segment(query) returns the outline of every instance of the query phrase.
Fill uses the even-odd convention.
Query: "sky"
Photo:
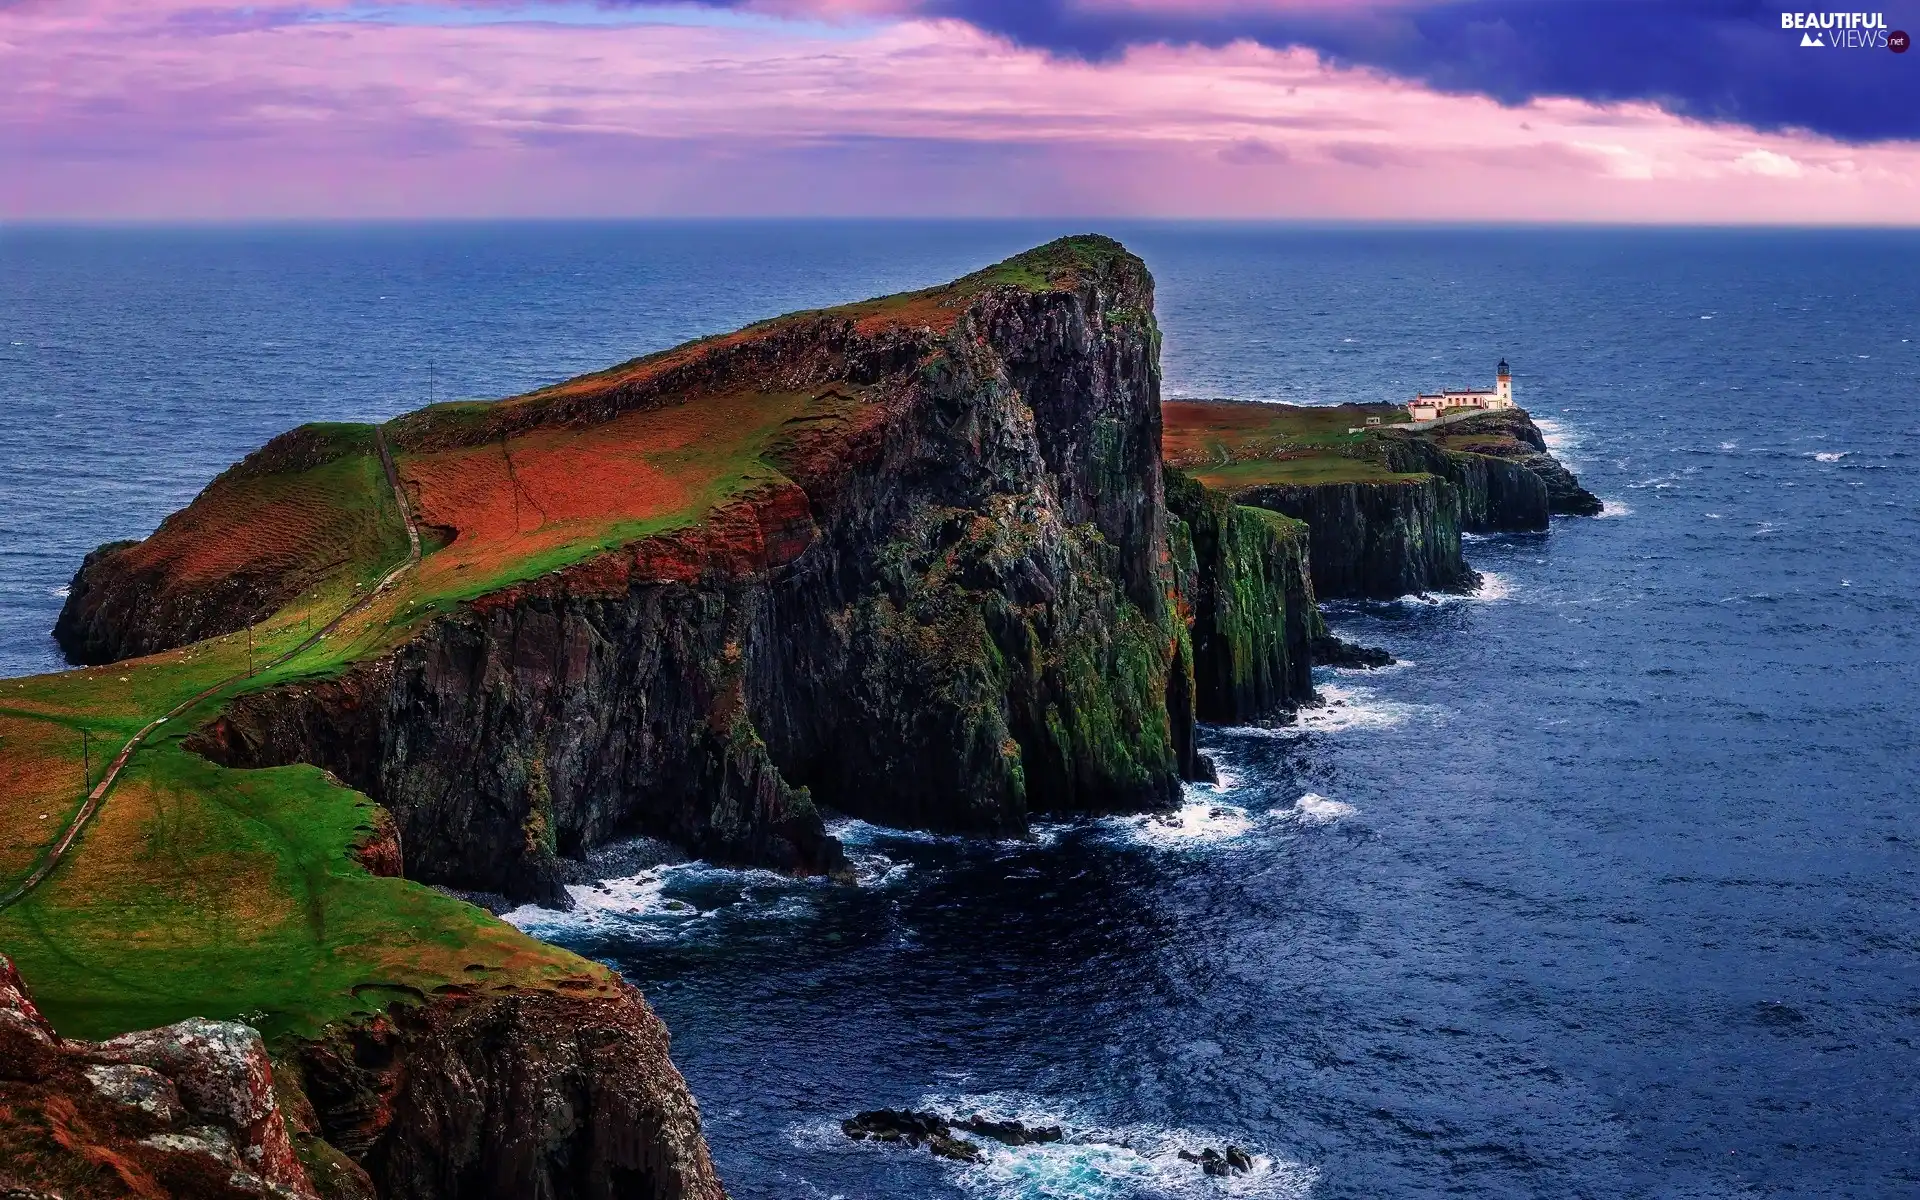
[[[1892,53],[1886,34],[1920,26],[1920,0],[1880,12],[1871,29],[1785,29],[1781,7],[1736,0],[719,0],[671,4],[546,0],[413,0],[407,3],[180,0],[0,0],[0,220],[187,220],[470,217],[777,216],[1067,216],[1264,219],[1920,224],[1920,52]]]

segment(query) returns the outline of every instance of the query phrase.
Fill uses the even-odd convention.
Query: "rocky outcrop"
[[[92,1043],[61,1039],[39,1014],[11,963],[0,956],[0,1187],[79,1200],[132,1197],[190,1200],[518,1200],[725,1200],[700,1133],[699,1111],[668,1056],[666,1029],[630,987],[582,977],[577,988],[498,994],[447,994],[279,1046],[277,1067],[258,1033],[245,1024],[197,1019]]]
[[[194,745],[228,765],[321,764],[393,812],[410,877],[562,904],[559,859],[633,832],[665,837],[707,857],[800,872],[840,872],[845,861],[815,812],[818,804],[893,825],[1017,835],[1032,814],[1132,810],[1172,804],[1191,769],[1192,697],[1185,692],[1185,632],[1173,604],[1159,458],[1159,379],[1151,278],[1140,261],[1106,239],[1072,239],[1018,260],[1050,286],[1010,283],[978,289],[946,328],[865,323],[830,312],[693,348],[661,376],[555,401],[541,420],[594,421],[636,405],[698,402],[684,390],[780,386],[844,398],[834,418],[793,423],[775,452],[786,481],[741,497],[694,529],[653,539],[462,606],[391,653],[331,681],[254,695],[235,704]],[[396,425],[395,443],[416,449],[466,435],[423,414]]]
[[[1514,409],[1480,414],[1432,432],[1447,449],[1510,462],[1524,468],[1541,480],[1546,489],[1548,510],[1555,515],[1598,516],[1605,508],[1599,499],[1579,484],[1577,478],[1549,452],[1544,436],[1525,410]]]
[[[635,992],[623,987],[612,993],[524,992],[516,995],[442,996],[340,1029],[290,1048],[316,1133],[365,1173],[378,1196],[425,1200],[549,1198],[553,1200],[725,1200],[701,1136],[698,1108],[669,1059],[666,1029]]]
[[[215,479],[188,507],[168,517],[148,539],[107,543],[89,554],[72,580],[52,634],[71,663],[96,664],[149,654],[241,629],[262,620],[333,571],[357,551],[390,543],[395,554],[405,552],[399,525],[382,495],[370,426],[308,425],[281,434]]]
[[[1192,646],[1194,706],[1201,721],[1242,725],[1311,698],[1312,644],[1319,622],[1309,570],[1306,527],[1275,512],[1240,505],[1168,466],[1165,481],[1178,595],[1186,606]]]
[[[1524,464],[1482,454],[1442,448],[1421,437],[1388,430],[1381,435],[1386,462],[1396,472],[1429,474],[1450,484],[1458,496],[1461,529],[1467,533],[1541,532],[1548,527],[1550,510],[1548,486],[1534,471]]]
[[[1235,493],[1237,502],[1274,510],[1308,523],[1315,591],[1322,598],[1385,599],[1416,592],[1468,590],[1479,582],[1461,551],[1461,533],[1544,532],[1553,513],[1598,513],[1600,504],[1545,449],[1544,438],[1524,411],[1490,413],[1425,432],[1381,427],[1357,456],[1369,457],[1401,478],[1255,486]]]
[[[935,1156],[963,1162],[980,1162],[983,1158],[979,1145],[960,1135],[968,1132],[1013,1148],[1062,1142],[1065,1135],[1059,1126],[1029,1126],[1017,1120],[996,1120],[980,1115],[951,1119],[934,1112],[882,1109],[863,1112],[841,1122],[842,1133],[854,1141],[870,1140],[916,1148],[924,1146]]]
[[[175,1196],[209,1200],[295,1200],[320,1196],[295,1152],[275,1091],[272,1065],[259,1033],[244,1024],[194,1019],[97,1043],[63,1040],[39,1014],[11,962],[0,956],[0,1185],[72,1197]]]
[[[1438,476],[1424,475],[1398,479],[1315,484],[1263,485],[1235,494],[1239,503],[1272,510],[1307,524],[1313,590],[1319,598],[1388,599],[1417,592],[1471,589],[1479,580],[1461,554],[1462,508],[1459,489]]]

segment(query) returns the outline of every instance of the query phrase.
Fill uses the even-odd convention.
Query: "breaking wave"
[[[1101,823],[1131,841],[1144,845],[1174,847],[1218,843],[1240,838],[1253,830],[1257,819],[1244,808],[1220,800],[1192,800],[1173,811],[1106,818]],[[1212,788],[1203,785],[1188,792],[1203,790],[1211,793]]]
[[[1299,798],[1287,814],[1302,823],[1312,825],[1327,824],[1356,814],[1357,810],[1352,805],[1309,792]]]

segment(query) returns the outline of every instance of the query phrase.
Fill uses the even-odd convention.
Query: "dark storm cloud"
[[[1176,0],[1135,0],[1131,5],[1068,0],[920,0],[917,12],[960,19],[1025,45],[1092,60],[1110,59],[1133,45],[1158,42],[1217,45],[1247,38],[1273,47],[1307,46],[1340,63],[1372,67],[1449,92],[1484,94],[1510,104],[1550,95],[1598,101],[1649,101],[1677,114],[1771,130],[1801,127],[1850,141],[1920,138],[1920,53],[1894,54],[1885,49],[1802,48],[1799,34],[1781,28],[1782,0],[1506,0],[1286,5],[1181,3]],[[1920,0],[1883,10],[1890,29],[1920,29]],[[743,0],[711,0],[721,7],[747,7]],[[1797,0],[1796,12],[1818,7],[1808,0]]]

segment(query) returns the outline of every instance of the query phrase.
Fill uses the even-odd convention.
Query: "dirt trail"
[[[56,869],[107,795],[136,750],[159,727],[235,683],[259,672],[239,672],[207,687],[148,723],[131,737],[112,760],[105,774],[87,795],[86,800],[34,872],[0,899],[0,911],[10,906],[29,893]],[[351,604],[327,624],[291,649],[262,665],[259,670],[270,670],[285,664],[329,635],[348,619],[367,607],[421,560],[421,544],[418,530],[383,433],[376,425],[375,440],[382,466],[405,526],[409,543],[408,558],[389,571],[374,588]]]

